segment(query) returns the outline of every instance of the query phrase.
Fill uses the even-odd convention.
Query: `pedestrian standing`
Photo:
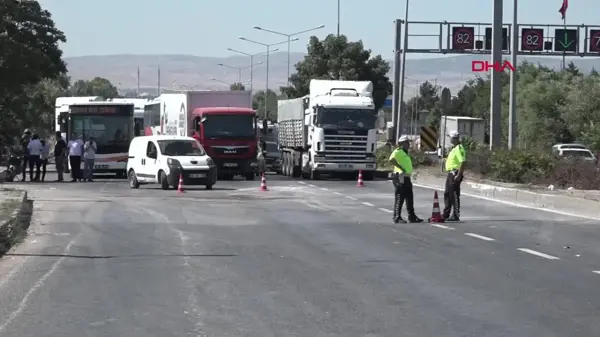
[[[29,129],[25,129],[23,135],[22,135],[20,140],[22,149],[23,156],[22,171],[22,181],[24,182],[26,179],[26,174],[27,168],[29,165],[29,152],[28,147],[29,143],[31,140],[31,132]]]
[[[393,219],[394,223],[407,223],[401,216],[401,212],[404,202],[406,202],[408,217],[408,222],[415,223],[424,221],[416,216],[414,208],[414,197],[411,176],[413,172],[413,167],[412,158],[408,155],[408,150],[410,146],[410,142],[408,136],[404,135],[398,139],[398,144],[397,148],[393,150],[389,158],[389,163],[392,164],[394,168],[392,176],[392,180],[394,188],[394,194],[395,198],[394,203],[394,212]]]
[[[261,176],[266,173],[266,159],[267,153],[266,146],[266,142],[261,140],[258,147],[257,152],[257,161],[258,171]]]
[[[43,146],[37,134],[33,134],[32,138],[27,147],[28,151],[29,166],[30,172],[30,181],[39,181],[40,177],[40,166],[41,162],[40,162],[43,149]],[[34,174],[34,166],[35,168],[35,177]]]
[[[41,180],[43,183],[45,180],[45,176],[46,176],[48,160],[50,151],[49,146],[45,140],[41,140],[42,147],[41,158],[40,163],[42,171]]]
[[[69,159],[71,170],[71,175],[72,179],[71,182],[81,181],[83,178],[81,167],[81,163],[83,154],[83,149],[82,136],[79,136],[77,139],[73,140],[68,143]]]
[[[90,137],[84,144],[84,181],[93,182],[93,172],[95,160],[95,155],[97,151],[97,144],[94,138]]]
[[[447,172],[447,176],[444,193],[444,199],[445,207],[443,213],[443,217],[448,221],[460,221],[460,188],[463,178],[464,167],[466,160],[466,153],[464,148],[460,141],[460,134],[456,131],[449,132],[449,136],[453,147],[449,153],[445,163],[445,168]]]
[[[55,164],[58,177],[57,181],[63,181],[63,174],[65,171],[65,160],[67,153],[67,143],[62,137],[60,132],[56,132],[55,136],[56,142],[54,148]]]

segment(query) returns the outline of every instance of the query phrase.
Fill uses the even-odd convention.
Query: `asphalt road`
[[[125,181],[101,179],[94,183],[16,183],[12,185],[29,189],[35,210],[28,240],[0,263],[0,336],[72,337],[93,336],[216,336],[311,336],[418,336],[600,337],[600,274],[600,223],[466,197],[463,198],[463,222],[437,227],[427,224],[391,224],[391,195],[388,181],[366,182],[367,187],[357,188],[352,181],[295,181],[269,175],[267,192],[259,192],[259,181],[218,182],[213,191],[191,190],[182,195],[152,187],[129,190]],[[430,216],[433,191],[415,188],[417,211],[422,218]]]

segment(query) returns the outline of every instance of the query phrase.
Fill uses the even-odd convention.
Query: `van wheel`
[[[206,188],[206,190],[212,190],[213,189],[213,185],[211,184],[209,184],[205,186]]]
[[[162,171],[159,172],[160,183],[163,190],[169,190],[170,188],[167,177],[167,175]]]
[[[138,181],[134,170],[130,170],[129,173],[128,177],[129,183],[131,189],[137,189],[141,186],[140,185]]]

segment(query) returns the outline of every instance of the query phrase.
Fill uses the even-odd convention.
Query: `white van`
[[[163,189],[177,188],[180,174],[183,178],[183,184],[188,186],[195,185],[203,185],[210,190],[217,181],[217,171],[213,160],[208,156],[200,143],[192,137],[180,136],[173,136],[153,135],[136,137],[130,143],[127,166],[129,184],[132,189],[137,189],[142,184],[159,183]]]

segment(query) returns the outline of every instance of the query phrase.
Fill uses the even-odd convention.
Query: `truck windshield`
[[[204,137],[214,139],[221,138],[254,138],[256,133],[254,116],[250,115],[212,115],[206,117],[206,119],[203,123]]]
[[[132,126],[133,122],[132,117],[108,115],[110,116],[96,116],[72,115],[71,119],[72,123],[72,127],[70,139],[75,139],[79,136],[83,136],[84,141],[91,137],[95,138],[97,145],[97,154],[127,153],[131,139]]]
[[[163,155],[170,156],[201,156],[205,155],[205,152],[201,145],[195,140],[159,140],[158,143],[160,150]]]
[[[318,120],[319,126],[325,127],[338,128],[361,129],[371,129],[375,128],[376,118],[376,114],[374,110],[364,109],[331,108],[322,108],[318,114]]]

